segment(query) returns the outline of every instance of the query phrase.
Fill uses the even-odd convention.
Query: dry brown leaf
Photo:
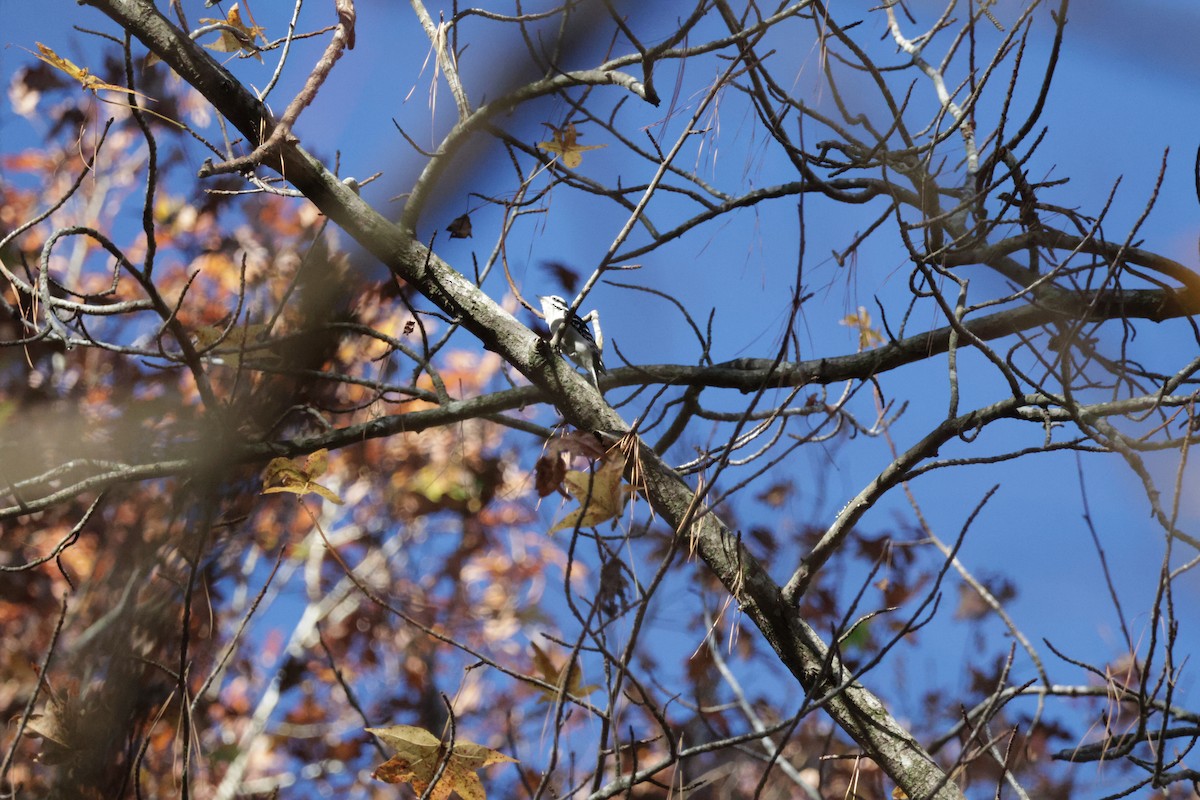
[[[308,455],[305,461],[305,472],[311,480],[321,476],[327,471],[328,465],[328,449],[322,448]]]
[[[395,725],[385,728],[367,728],[366,731],[376,736],[395,751],[394,756],[375,769],[374,778],[391,783],[410,783],[418,796],[423,795],[428,788],[442,761],[448,759],[444,770],[429,796],[431,800],[446,800],[453,792],[465,800],[486,800],[486,793],[475,771],[483,767],[499,763],[517,763],[515,759],[497,751],[469,741],[456,740],[451,752],[437,736],[419,726]]]
[[[472,238],[472,226],[469,214],[463,214],[453,220],[445,230],[450,233],[450,239],[467,238]]]
[[[793,493],[794,489],[794,483],[790,480],[782,480],[774,483],[769,486],[762,492],[756,495],[754,498],[773,508],[779,508],[786,502]]]
[[[611,617],[619,613],[626,603],[626,594],[629,582],[625,574],[623,565],[620,560],[614,557],[604,563],[600,572],[600,585],[597,600],[603,612]]]
[[[571,456],[577,456],[594,460],[599,460],[603,458],[607,449],[594,433],[581,431],[574,431],[550,438],[546,444],[546,452],[551,454],[558,453],[565,453]]]
[[[65,720],[78,713],[77,709],[68,707],[67,701],[62,701],[52,695],[41,713],[30,714],[26,729],[30,735],[40,737],[43,741],[43,746],[38,755],[38,760],[47,765],[55,765],[63,762],[68,755],[80,749],[77,737],[73,737]]]
[[[566,462],[561,454],[546,452],[537,460],[535,467],[535,486],[538,497],[543,498],[558,490],[562,483],[566,474]]]
[[[539,677],[545,682],[556,686],[566,694],[578,698],[586,697],[597,689],[596,685],[582,685],[582,670],[577,659],[573,662],[569,660],[565,661],[560,665],[556,665],[550,655],[536,644],[531,642],[534,667]],[[557,698],[558,692],[542,688],[542,702],[554,702]]]

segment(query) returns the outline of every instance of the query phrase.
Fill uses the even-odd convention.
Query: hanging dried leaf
[[[262,63],[262,57],[255,43],[256,38],[265,41],[262,28],[256,25],[247,25],[242,21],[239,4],[235,3],[231,7],[225,19],[200,18],[201,23],[227,26],[220,30],[218,41],[204,46],[215,51],[232,53],[241,51],[252,55]]]
[[[538,459],[535,466],[535,487],[539,498],[543,498],[557,491],[561,485],[566,474],[566,462],[561,454],[547,452]]]
[[[873,328],[870,313],[861,305],[856,314],[851,314],[842,319],[839,324],[857,329],[859,336],[859,351],[865,350],[884,342],[884,338],[877,329]]]
[[[570,456],[577,456],[594,460],[599,460],[603,458],[607,450],[603,443],[592,433],[583,431],[573,431],[547,440],[546,453],[564,453]]]
[[[469,741],[456,740],[451,753],[437,736],[420,727],[404,725],[396,725],[386,728],[367,728],[367,730],[396,751],[394,756],[375,769],[374,778],[389,783],[410,783],[418,796],[424,795],[443,760],[447,760],[445,768],[429,796],[430,800],[447,800],[452,793],[456,793],[464,800],[486,800],[486,793],[476,771],[483,767],[499,763],[517,763],[515,759],[497,751]]]
[[[328,449],[322,448],[308,455],[305,461],[305,472],[311,480],[321,476],[327,471],[328,465]]]
[[[574,123],[569,123],[561,129],[549,123],[542,123],[553,131],[552,141],[538,143],[538,148],[557,155],[565,166],[572,169],[579,167],[582,162],[581,152],[607,147],[605,145],[580,145],[577,140],[580,135],[576,130]]]
[[[773,508],[779,508],[787,501],[794,491],[794,486],[791,480],[782,480],[774,483],[762,492],[754,496],[756,499]]]
[[[579,698],[585,697],[598,689],[596,685],[582,686],[582,669],[577,661],[565,660],[557,666],[551,656],[535,643],[531,643],[534,667],[537,674],[544,682],[554,685],[568,695]],[[542,688],[541,702],[554,702],[557,698],[558,692]]]
[[[572,471],[566,473],[563,482],[569,494],[580,503],[580,507],[570,512],[551,529],[550,533],[578,527],[593,527],[603,522],[614,519],[621,513],[628,495],[628,488],[622,485],[625,460],[620,451],[615,449],[606,454],[605,459],[594,472]]]
[[[446,229],[450,234],[451,239],[472,238],[472,226],[469,214],[463,214],[452,221]]]
[[[619,613],[626,603],[626,591],[628,587],[628,581],[621,561],[614,557],[606,561],[600,570],[600,585],[597,600],[603,612],[610,617]]]
[[[263,471],[263,494],[280,493],[291,493],[301,496],[309,494],[316,494],[339,505],[344,503],[334,492],[314,481],[326,471],[328,454],[325,448],[311,454],[306,458],[304,467],[300,467],[296,461],[285,457],[279,457],[272,460]]]
[[[62,700],[52,694],[40,713],[31,714],[25,730],[31,735],[43,739],[43,745],[37,760],[48,765],[55,765],[63,762],[72,754],[81,749],[77,736],[73,736],[67,721],[73,716],[78,716],[80,710],[71,703],[70,698]]]

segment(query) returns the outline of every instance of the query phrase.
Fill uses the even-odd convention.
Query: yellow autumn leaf
[[[395,751],[394,756],[375,769],[373,776],[379,780],[391,783],[410,783],[418,796],[424,795],[443,761],[447,762],[444,769],[429,795],[430,800],[447,800],[453,792],[464,800],[486,800],[486,793],[476,772],[483,767],[499,763],[517,763],[515,759],[497,751],[469,741],[457,739],[451,749],[436,736],[423,728],[406,725],[395,725],[385,728],[367,728],[366,731],[376,736]]]
[[[625,461],[623,454],[618,450],[610,450],[605,459],[594,472],[568,471],[562,480],[568,492],[581,505],[563,517],[549,532],[554,533],[560,530],[581,527],[593,527],[603,522],[616,518],[622,511],[629,491],[622,483]]]
[[[300,467],[295,460],[284,457],[278,457],[272,460],[263,471],[263,494],[282,493],[292,493],[300,496],[315,494],[341,506],[343,502],[334,492],[314,481],[326,470],[328,453],[327,449],[321,449],[309,455],[305,461],[304,467]]]
[[[325,473],[328,467],[328,451],[325,447],[308,455],[305,462],[305,471],[308,475],[310,479],[316,478]]]
[[[40,42],[36,42],[39,52],[34,54],[38,59],[63,72],[80,83],[83,88],[94,93],[103,90],[130,93],[149,100],[154,100],[137,91],[101,81],[86,68],[77,65],[71,61],[59,55],[51,48]]]
[[[861,351],[883,343],[884,339],[877,329],[873,328],[870,314],[865,307],[859,306],[857,313],[848,315],[841,320],[839,324],[857,329],[859,336],[859,350]]]
[[[228,26],[220,30],[218,41],[204,46],[215,51],[232,53],[242,51],[252,55],[262,63],[262,57],[255,44],[256,38],[265,41],[262,27],[255,25],[247,25],[242,21],[239,4],[235,3],[231,7],[225,19],[200,18],[202,23]]]
[[[542,124],[552,129],[552,141],[538,143],[538,148],[557,155],[565,166],[572,169],[579,167],[582,162],[581,152],[607,147],[605,145],[580,145],[577,140],[580,134],[576,130],[574,123],[569,123],[561,129],[547,123]]]

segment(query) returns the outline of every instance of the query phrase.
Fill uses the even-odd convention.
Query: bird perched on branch
[[[586,369],[598,390],[598,374],[606,373],[601,354],[603,341],[597,312],[593,310],[583,317],[570,311],[569,305],[563,298],[555,295],[537,297],[550,330],[552,343],[557,343],[559,349],[577,365]],[[590,320],[598,335],[593,335],[585,320]],[[569,323],[563,330],[563,325],[569,316]]]

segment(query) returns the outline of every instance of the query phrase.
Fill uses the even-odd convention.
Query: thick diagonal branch
[[[648,497],[656,512],[696,544],[697,551],[728,589],[810,696],[819,697],[841,686],[825,705],[829,715],[912,797],[952,800],[963,795],[874,695],[849,678],[839,659],[783,599],[780,588],[734,534],[713,514],[695,507],[695,492],[647,446],[641,449]],[[578,374],[551,353],[540,338],[484,294],[473,283],[373,209],[298,145],[287,143],[281,150],[283,173],[292,184],[374,256],[505,359],[552,399],[570,422],[583,429],[621,435],[629,427]],[[128,30],[207,97],[210,102],[242,132],[251,137],[264,120],[265,110],[242,86],[158,12],[150,0],[85,0]]]

